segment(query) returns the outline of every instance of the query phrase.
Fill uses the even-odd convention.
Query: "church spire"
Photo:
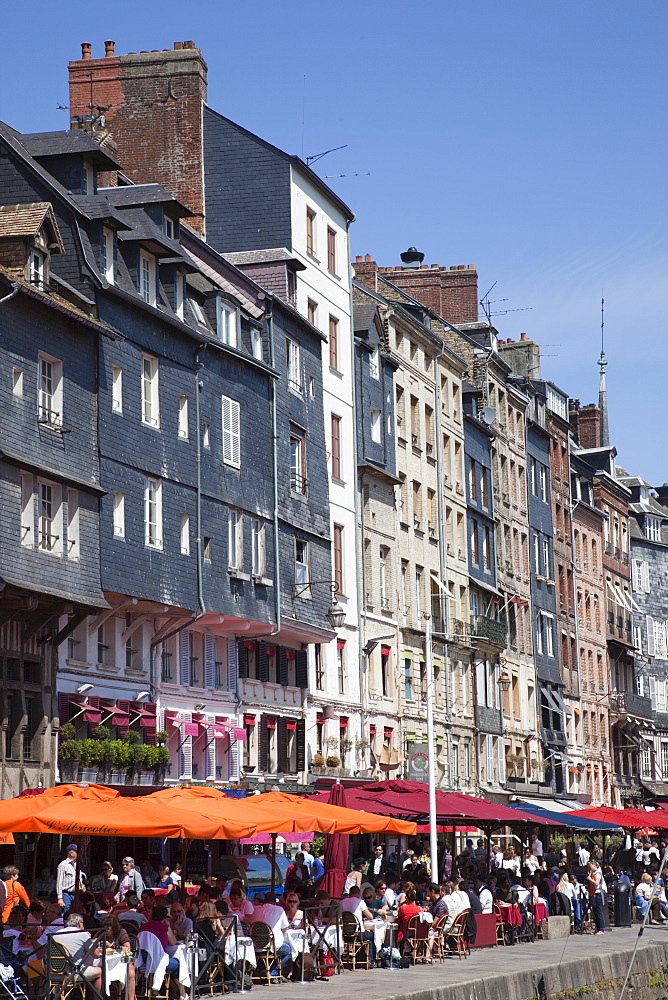
[[[598,364],[600,369],[599,392],[600,430],[600,443],[602,447],[609,446],[610,442],[609,437],[609,431],[605,369],[608,363],[605,356],[604,347],[604,300],[602,296],[601,303],[601,352]]]

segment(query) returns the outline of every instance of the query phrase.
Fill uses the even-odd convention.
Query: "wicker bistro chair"
[[[350,968],[354,970],[359,966],[368,969],[370,966],[368,942],[363,939],[363,931],[355,915],[349,911],[342,911],[341,918],[343,944],[344,948],[343,955],[344,963],[347,959],[350,964]]]
[[[45,997],[61,1000],[67,1000],[74,992],[78,996],[86,996],[88,990],[96,997],[103,1000],[102,994],[86,981],[83,975],[84,962],[75,960],[69,949],[49,936],[45,955],[43,989]],[[91,941],[91,947],[95,946],[97,942]]]
[[[466,910],[457,915],[451,928],[445,935],[447,943],[454,947],[460,961],[463,955],[466,959],[470,951],[468,942],[465,936],[468,913],[470,911]]]
[[[429,933],[432,925],[426,922],[421,920],[419,914],[415,914],[414,916],[410,917],[406,928],[405,941],[412,952],[412,957],[415,962],[422,958],[424,962],[429,960]]]
[[[442,962],[445,960],[445,946],[444,927],[449,915],[445,914],[439,917],[436,917],[432,925],[431,931],[431,935],[429,940],[432,959],[437,959]]]
[[[265,977],[268,984],[274,981],[282,982],[280,958],[277,953],[273,933],[271,927],[263,921],[257,921],[250,925],[250,935],[258,962],[254,978],[261,982]]]
[[[135,994],[137,1000],[169,1000],[170,996],[171,980],[171,973],[166,972],[164,978],[160,991],[155,992],[153,989],[153,973],[146,973],[144,970],[148,964],[149,960],[148,953],[143,949],[139,949],[139,953],[143,960],[144,968],[137,967]]]

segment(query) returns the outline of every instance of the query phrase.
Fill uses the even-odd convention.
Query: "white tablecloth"
[[[340,954],[343,950],[343,945],[342,936],[338,934],[336,925],[327,925],[329,926],[318,928],[310,928],[310,934],[311,940],[316,950],[327,950],[327,946],[334,952]]]
[[[127,983],[127,978],[128,962],[124,960],[121,953],[114,953],[116,954],[106,955],[106,992],[109,996],[109,987],[112,982],[120,982],[124,988]]]
[[[252,939],[245,936],[239,936],[235,939],[234,935],[229,935],[225,942],[225,960],[227,964],[232,965],[236,962],[243,962],[245,958],[246,964],[254,968],[258,965]]]
[[[188,989],[191,985],[190,962],[187,946],[182,943],[172,946],[168,946],[166,950],[169,956],[177,959],[179,963],[179,967],[177,977],[182,986]]]
[[[292,961],[296,960],[299,955],[310,950],[310,944],[305,930],[300,928],[291,928],[284,931],[284,942],[290,946]]]
[[[388,925],[384,920],[381,919],[365,920],[364,925],[365,931],[372,930],[374,935],[374,943],[377,951],[379,951],[383,946],[385,940],[386,932]]]

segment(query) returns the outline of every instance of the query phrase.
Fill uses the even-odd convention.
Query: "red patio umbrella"
[[[638,830],[650,824],[653,828],[668,829],[668,811],[660,809],[648,811],[637,808],[616,809],[605,806],[598,806],[573,812],[576,816],[589,819],[595,819],[615,824],[629,830]],[[563,813],[564,821],[567,822],[568,813]]]
[[[325,889],[334,899],[342,897],[347,873],[347,866],[349,850],[349,834],[327,834],[325,852],[323,861],[325,872],[320,888]],[[343,807],[348,807],[346,792],[341,782],[336,782],[331,788],[327,802],[332,805]]]

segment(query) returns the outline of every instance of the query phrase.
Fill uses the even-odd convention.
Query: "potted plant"
[[[136,781],[141,785],[145,785],[152,784],[154,777],[150,762],[150,751],[155,748],[146,744],[134,743],[131,749],[132,755],[132,763]]]
[[[311,766],[311,770],[315,773],[320,773],[322,769],[325,765],[325,759],[322,753],[318,751],[315,754],[312,759]]]
[[[326,766],[331,769],[338,769],[341,765],[341,761],[339,757],[335,755],[329,755],[326,759]]]
[[[103,749],[101,743],[95,739],[89,738],[79,742],[79,758],[81,765],[81,781],[97,782],[100,768],[103,763]]]
[[[77,781],[79,765],[79,743],[72,737],[62,739],[64,726],[61,730],[61,740],[59,748],[59,754],[60,774],[61,780],[68,783]],[[70,729],[74,732],[74,727],[70,725]]]
[[[111,769],[110,780],[112,784],[125,784],[128,771],[132,765],[133,761],[132,756],[132,747],[125,741],[120,739],[118,740],[110,740],[107,747],[108,755],[108,759]]]
[[[167,731],[157,731],[155,735],[156,746],[164,746],[168,741],[169,737]]]

